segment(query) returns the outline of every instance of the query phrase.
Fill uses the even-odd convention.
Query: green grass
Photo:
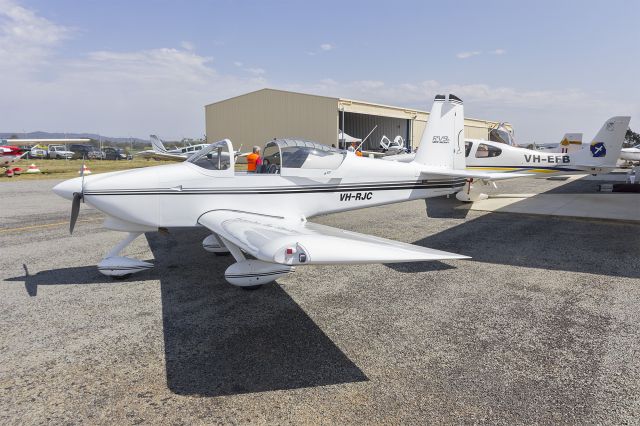
[[[40,159],[25,159],[13,164],[12,168],[19,167],[23,169],[23,173],[12,178],[7,178],[3,172],[0,182],[5,182],[17,179],[39,180],[40,179],[62,179],[75,177],[79,176],[79,171],[84,160]],[[132,160],[88,160],[85,163],[93,174],[130,169],[154,166],[173,163],[172,161],[160,161],[135,158]],[[29,174],[25,173],[31,163],[36,165],[41,171],[40,173]]]
[[[79,171],[84,160],[40,159],[26,159],[13,164],[12,168],[19,167],[23,169],[22,174],[9,178],[3,172],[0,178],[0,183],[20,179],[34,180],[51,179],[67,179],[80,176]],[[138,168],[176,163],[173,161],[160,161],[135,158],[131,160],[86,160],[86,164],[93,174]],[[31,163],[36,165],[41,171],[41,173],[27,174],[26,171]],[[246,164],[235,164],[235,171],[246,171]]]

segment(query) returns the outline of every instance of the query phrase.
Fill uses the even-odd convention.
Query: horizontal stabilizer
[[[462,178],[494,181],[525,177],[529,177],[533,176],[529,174],[507,173],[493,173],[471,170],[458,170],[427,167],[423,167],[421,170],[421,174],[443,176],[455,178]]]
[[[198,222],[260,260],[276,263],[293,265],[304,264],[355,264],[394,263],[438,260],[465,259],[469,257],[456,254],[339,229],[317,224],[231,211],[221,210],[205,213],[199,218]]]

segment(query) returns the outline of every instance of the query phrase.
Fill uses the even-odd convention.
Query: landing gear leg
[[[221,239],[217,234],[213,233],[205,238],[202,242],[203,247],[206,251],[214,253],[217,256],[226,256],[230,254],[229,250],[227,248]]]
[[[103,274],[111,277],[115,279],[126,279],[134,273],[140,272],[149,269],[153,268],[153,264],[135,259],[119,256],[120,252],[142,234],[142,232],[129,232],[126,237],[111,250],[98,265],[98,270]]]
[[[488,194],[481,192],[483,188],[480,185],[484,186],[487,185],[487,181],[480,181],[475,185],[473,184],[474,180],[473,178],[469,178],[463,190],[456,193],[456,197],[459,201],[466,202],[473,202],[488,199]]]

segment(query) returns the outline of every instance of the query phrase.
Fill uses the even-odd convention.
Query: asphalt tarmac
[[[472,260],[368,266],[308,266],[257,291],[245,291],[227,284],[222,276],[233,258],[213,256],[200,247],[207,230],[170,230],[169,235],[150,233],[127,248],[127,255],[156,262],[156,268],[119,282],[102,276],[94,266],[123,235],[101,229],[101,214],[83,206],[73,237],[67,232],[70,203],[49,192],[55,181],[18,181],[0,183],[0,424],[97,423],[209,424],[214,423],[447,423],[571,423],[637,423],[640,416],[640,225],[628,223],[459,210],[454,199],[418,201],[316,218],[320,223],[472,256]],[[508,192],[540,190],[565,191],[562,181],[509,182]],[[581,185],[592,189],[596,181]]]

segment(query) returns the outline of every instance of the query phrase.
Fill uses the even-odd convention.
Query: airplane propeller
[[[81,193],[74,193],[73,196],[70,221],[70,234],[72,234],[79,214],[80,206],[80,201],[84,202],[84,180],[85,162],[83,156],[83,162],[82,167],[80,172],[81,174]]]

